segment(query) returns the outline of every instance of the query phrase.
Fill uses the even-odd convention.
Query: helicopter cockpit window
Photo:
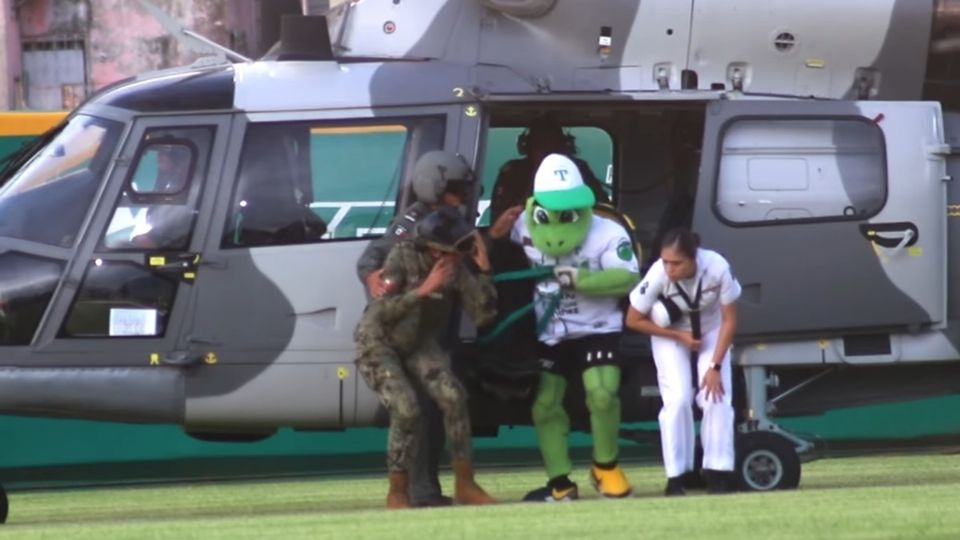
[[[83,115],[78,115],[14,177],[0,191],[0,236],[25,240],[61,247],[73,246],[112,156],[122,128],[120,123]]]
[[[783,220],[818,221],[844,219],[866,219],[878,213],[885,203],[887,192],[886,156],[882,131],[876,124],[856,119],[830,118],[794,120],[790,119],[738,120],[730,124],[724,134],[717,190],[716,209],[723,218],[735,223],[768,223]]]
[[[65,262],[12,252],[8,252],[0,255],[0,345],[26,345],[30,343],[56,287],[60,281]]]
[[[247,129],[232,205],[223,234],[222,247],[229,248],[287,245],[360,238],[367,235],[382,233],[393,217],[395,201],[399,192],[408,144],[417,144],[416,152],[442,147],[443,141],[443,119],[425,118],[402,123],[378,124],[367,122],[353,124],[304,122],[264,123],[252,124]]]
[[[142,155],[130,184],[131,191],[138,195],[174,195],[182,192],[189,182],[189,166],[196,161],[196,151],[187,141],[182,143],[160,143],[147,146]]]
[[[208,160],[209,147],[214,129],[207,127],[191,128],[158,128],[147,131],[107,231],[103,238],[102,247],[110,251],[151,250],[185,250],[188,245]]]

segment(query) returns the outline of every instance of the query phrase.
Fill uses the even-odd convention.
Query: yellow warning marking
[[[817,58],[810,58],[805,61],[805,64],[808,68],[821,69],[825,67],[825,60]]]
[[[200,263],[201,258],[200,254],[197,254],[194,259],[193,264],[197,265],[198,264]]]
[[[476,106],[470,105],[465,108],[465,115],[468,117],[473,117],[477,116],[478,112]]]
[[[954,204],[950,205],[947,205],[947,215],[950,217],[960,217],[960,204]]]
[[[186,279],[192,280],[195,279],[196,275],[194,272],[187,272],[182,276]]]
[[[913,246],[908,249],[908,254],[913,257],[919,257],[923,255],[923,252],[922,247],[917,246]]]
[[[153,256],[149,258],[149,264],[152,266],[161,266],[165,264],[166,264],[166,262],[165,257],[159,256]]]
[[[149,357],[149,361],[150,365],[159,365],[160,363],[160,355],[157,353],[151,353]]]
[[[824,339],[820,339],[818,343],[821,350],[825,350],[828,347],[829,341]]]
[[[57,125],[68,113],[68,111],[38,112],[11,112],[5,111],[0,114],[0,136],[35,136],[40,134]]]
[[[464,89],[459,87],[453,89],[453,93],[455,97],[460,98],[464,97],[465,93]]]
[[[349,370],[345,367],[339,367],[337,371],[337,375],[340,380],[344,380],[349,377]]]
[[[765,350],[767,349],[767,345],[765,344],[757,344],[756,346],[757,350]]]
[[[203,361],[207,364],[212,365],[217,363],[218,359],[217,355],[213,352],[208,352],[205,356]]]

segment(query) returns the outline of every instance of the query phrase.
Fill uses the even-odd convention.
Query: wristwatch
[[[719,372],[721,369],[722,363],[715,362],[711,362],[711,369],[712,369]]]

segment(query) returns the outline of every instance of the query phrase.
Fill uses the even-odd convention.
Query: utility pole
[[[11,53],[10,41],[12,30],[12,6],[9,0],[0,0],[0,110],[6,110],[10,108],[12,100],[11,98],[12,86],[11,68],[8,57]]]

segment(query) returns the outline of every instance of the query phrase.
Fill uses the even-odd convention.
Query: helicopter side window
[[[207,155],[212,135],[212,128],[197,128],[157,129],[149,130],[146,134],[109,226],[103,238],[102,247],[112,251],[169,250],[187,250],[207,163]]]
[[[141,265],[127,262],[97,259],[89,264],[84,279],[84,283],[73,304],[61,332],[62,337],[163,337],[176,294],[177,283],[174,279],[156,274]]]
[[[724,133],[715,208],[724,219],[736,223],[765,223],[784,220],[799,221],[816,221],[870,218],[881,210],[887,197],[886,157],[882,131],[876,124],[858,119],[832,118],[795,120],[783,119],[755,120],[738,120],[731,123]]]
[[[439,148],[443,142],[443,118],[424,118],[402,123],[378,124],[367,121],[352,124],[305,122],[263,123],[253,124],[247,129],[232,205],[222,239],[223,248],[260,247],[312,243],[335,240],[362,238],[370,234],[382,233],[393,216],[408,144],[417,144],[426,149]]]

